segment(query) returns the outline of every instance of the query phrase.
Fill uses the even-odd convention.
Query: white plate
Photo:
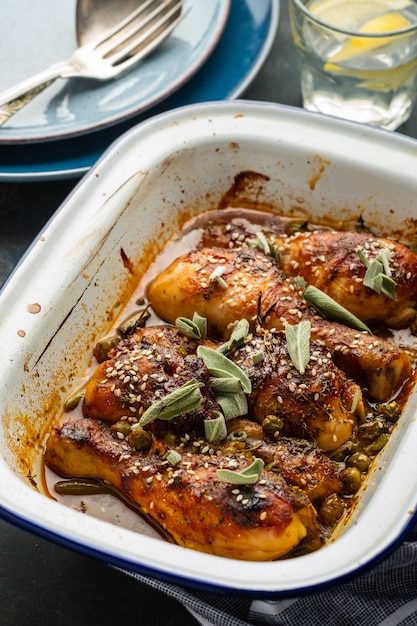
[[[183,0],[185,17],[167,41],[129,73],[114,81],[103,82],[84,79],[59,79],[11,118],[0,129],[0,143],[42,141],[77,135],[109,126],[126,119],[153,106],[177,90],[200,68],[210,55],[221,37],[227,21],[231,0]],[[53,0],[14,0],[2,13],[0,24],[0,46],[3,53],[7,50],[7,57],[1,61],[0,91],[70,55],[77,46],[75,24],[76,0],[67,0],[60,2]]]

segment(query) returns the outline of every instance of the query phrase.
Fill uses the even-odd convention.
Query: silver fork
[[[101,80],[107,80],[115,78],[126,72],[163,42],[183,18],[182,7],[183,0],[145,0],[136,10],[115,26],[93,41],[77,48],[69,59],[61,61],[4,91],[0,95],[0,126],[23,106],[57,78],[80,77]]]

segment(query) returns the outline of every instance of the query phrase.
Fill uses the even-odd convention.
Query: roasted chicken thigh
[[[335,363],[358,382],[365,386],[370,397],[375,400],[384,401],[390,398],[411,374],[409,356],[393,344],[378,338],[366,332],[360,332],[341,324],[323,318],[301,297],[301,289],[294,279],[285,275],[276,262],[255,248],[246,247],[239,249],[206,248],[195,249],[176,259],[151,282],[148,288],[148,298],[154,310],[161,318],[173,324],[178,316],[192,317],[195,312],[208,319],[209,334],[227,339],[237,318],[246,318],[254,329],[260,320],[264,328],[285,329],[285,324],[296,325],[302,320],[310,320],[312,337],[323,341],[331,353]]]
[[[256,231],[264,233],[267,243],[271,245],[276,259],[285,274],[292,277],[302,277],[310,284],[322,290],[364,322],[381,322],[392,328],[405,327],[415,319],[417,303],[417,255],[408,247],[388,239],[375,237],[368,233],[349,231],[337,231],[326,229],[306,230],[291,232],[295,227],[292,222],[285,220],[267,220],[264,224],[260,223],[256,227],[245,220],[227,221],[220,218],[209,223],[202,234],[201,247],[212,247],[239,248],[256,244]],[[395,284],[395,297],[391,298],[384,293],[379,293],[363,283],[368,268],[366,264],[376,260],[381,254],[386,256],[390,276]]]

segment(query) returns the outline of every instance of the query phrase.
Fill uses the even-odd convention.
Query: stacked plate
[[[192,103],[235,98],[242,94],[260,69],[270,49],[277,30],[279,15],[279,0],[184,0],[185,18],[166,42],[133,70],[119,79],[105,83],[83,79],[59,79],[12,117],[0,129],[0,181],[24,181],[81,177],[120,134],[151,115]],[[76,0],[67,0],[62,6],[54,0],[19,0],[10,6],[0,25],[0,40],[13,63],[4,64],[0,79],[0,91],[69,55],[76,48],[75,11]]]

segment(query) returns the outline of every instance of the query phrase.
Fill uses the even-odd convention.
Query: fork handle
[[[18,111],[53,82],[56,78],[65,76],[74,72],[74,66],[68,60],[61,61],[38,73],[10,88],[0,93],[0,127]]]

